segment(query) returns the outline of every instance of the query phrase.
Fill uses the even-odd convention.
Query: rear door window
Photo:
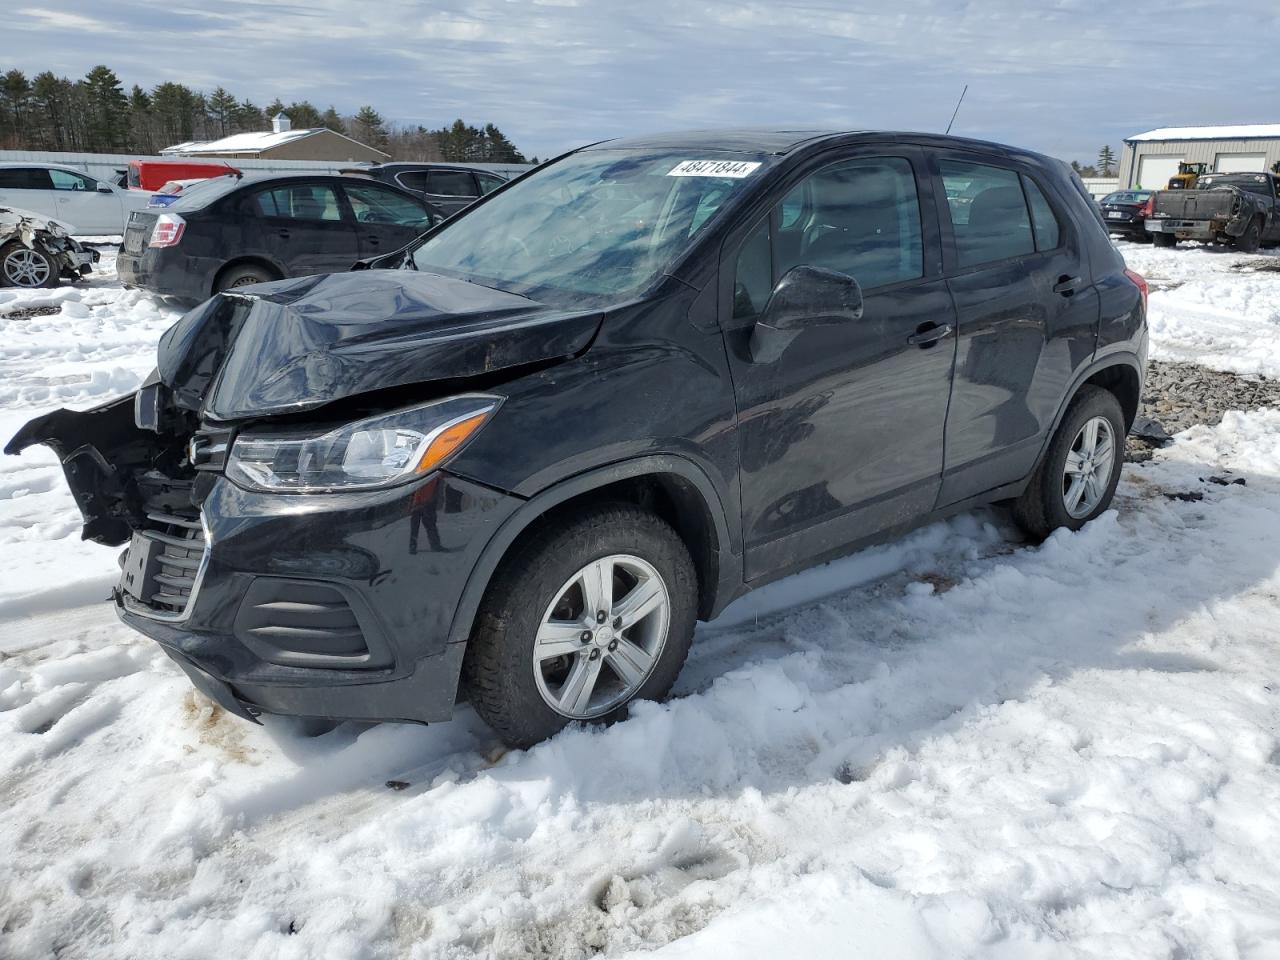
[[[425,185],[425,192],[434,195],[452,197],[477,197],[478,193],[474,180],[470,172],[457,170],[432,170],[426,172]]]
[[[53,189],[53,185],[48,171],[42,168],[0,168],[0,189],[24,189],[47,190]]]
[[[425,229],[430,223],[430,217],[424,205],[391,189],[386,189],[368,184],[345,184],[344,189],[357,221],[363,223],[393,224]]]
[[[948,202],[959,265],[964,268],[1033,253],[1036,248],[1031,220],[1018,173],[1009,169],[964,161],[940,160],[939,165]]]
[[[338,221],[342,219],[341,208],[336,191],[332,187],[314,184],[299,184],[259,192],[251,199],[252,206],[264,217],[287,219],[325,221]]]

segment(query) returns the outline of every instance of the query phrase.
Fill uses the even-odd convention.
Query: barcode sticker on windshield
[[[667,175],[685,177],[693,176],[733,178],[738,179],[747,177],[760,166],[761,162],[715,160],[685,160],[676,165]]]

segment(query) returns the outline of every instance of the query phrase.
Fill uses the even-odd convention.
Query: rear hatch
[[[139,256],[143,254],[154,227],[158,214],[135,210],[131,212],[123,238],[122,249],[125,254]]]
[[[1160,191],[1155,195],[1154,216],[1180,220],[1196,220],[1200,221],[1222,219],[1230,219],[1237,198],[1234,190],[1222,189],[1213,190],[1188,190]]]

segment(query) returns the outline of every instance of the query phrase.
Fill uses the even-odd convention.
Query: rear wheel
[[[58,280],[58,268],[54,261],[41,251],[27,246],[19,241],[13,241],[0,248],[0,283],[7,286],[30,288],[38,288],[55,286]]]
[[[1167,248],[1174,248],[1177,244],[1177,237],[1173,234],[1158,232],[1154,232],[1152,235],[1153,242],[1156,247]]]
[[[1075,530],[1104,512],[1111,504],[1123,464],[1125,431],[1123,413],[1117,398],[1108,390],[1085,384],[1071,403],[1033,479],[1015,505],[1014,516],[1021,527],[1034,537],[1043,538],[1059,526]]]
[[[608,722],[620,717],[627,704],[637,699],[660,699],[669,691],[687,656],[696,620],[696,574],[687,550],[675,531],[658,517],[626,504],[595,508],[566,524],[548,528],[533,536],[506,559],[486,594],[464,661],[464,680],[471,704],[508,745],[524,748],[548,738],[573,721]]]
[[[214,285],[213,293],[219,293],[228,289],[255,284],[269,282],[280,279],[276,272],[259,264],[248,263],[235,265],[225,269],[218,277]]]
[[[1254,218],[1244,232],[1235,240],[1233,245],[1238,251],[1246,253],[1255,253],[1259,248],[1261,243],[1262,229],[1262,222],[1260,218]]]

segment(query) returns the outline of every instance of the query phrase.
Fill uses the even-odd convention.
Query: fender
[[[1128,366],[1137,374],[1139,385],[1139,406],[1141,398],[1141,389],[1145,382],[1145,373],[1144,366],[1137,354],[1127,349],[1108,353],[1102,357],[1095,356],[1094,360],[1077,373],[1070,386],[1065,392],[1051,427],[1046,433],[1032,471],[1025,480],[1030,478],[1039,467],[1071,403],[1085,382],[1103,370],[1117,366]]]
[[[578,496],[620,481],[655,474],[673,474],[691,483],[707,508],[715,528],[718,556],[718,583],[711,585],[714,592],[711,604],[712,616],[742,592],[741,566],[733,563],[734,554],[728,547],[732,542],[728,520],[719,494],[711,480],[699,466],[684,457],[662,454],[641,457],[593,469],[558,482],[533,496],[522,505],[498,528],[485,547],[471,572],[458,604],[447,639],[448,643],[464,642],[468,639],[481,602],[496,569],[518,536],[533,522],[558,505]]]

